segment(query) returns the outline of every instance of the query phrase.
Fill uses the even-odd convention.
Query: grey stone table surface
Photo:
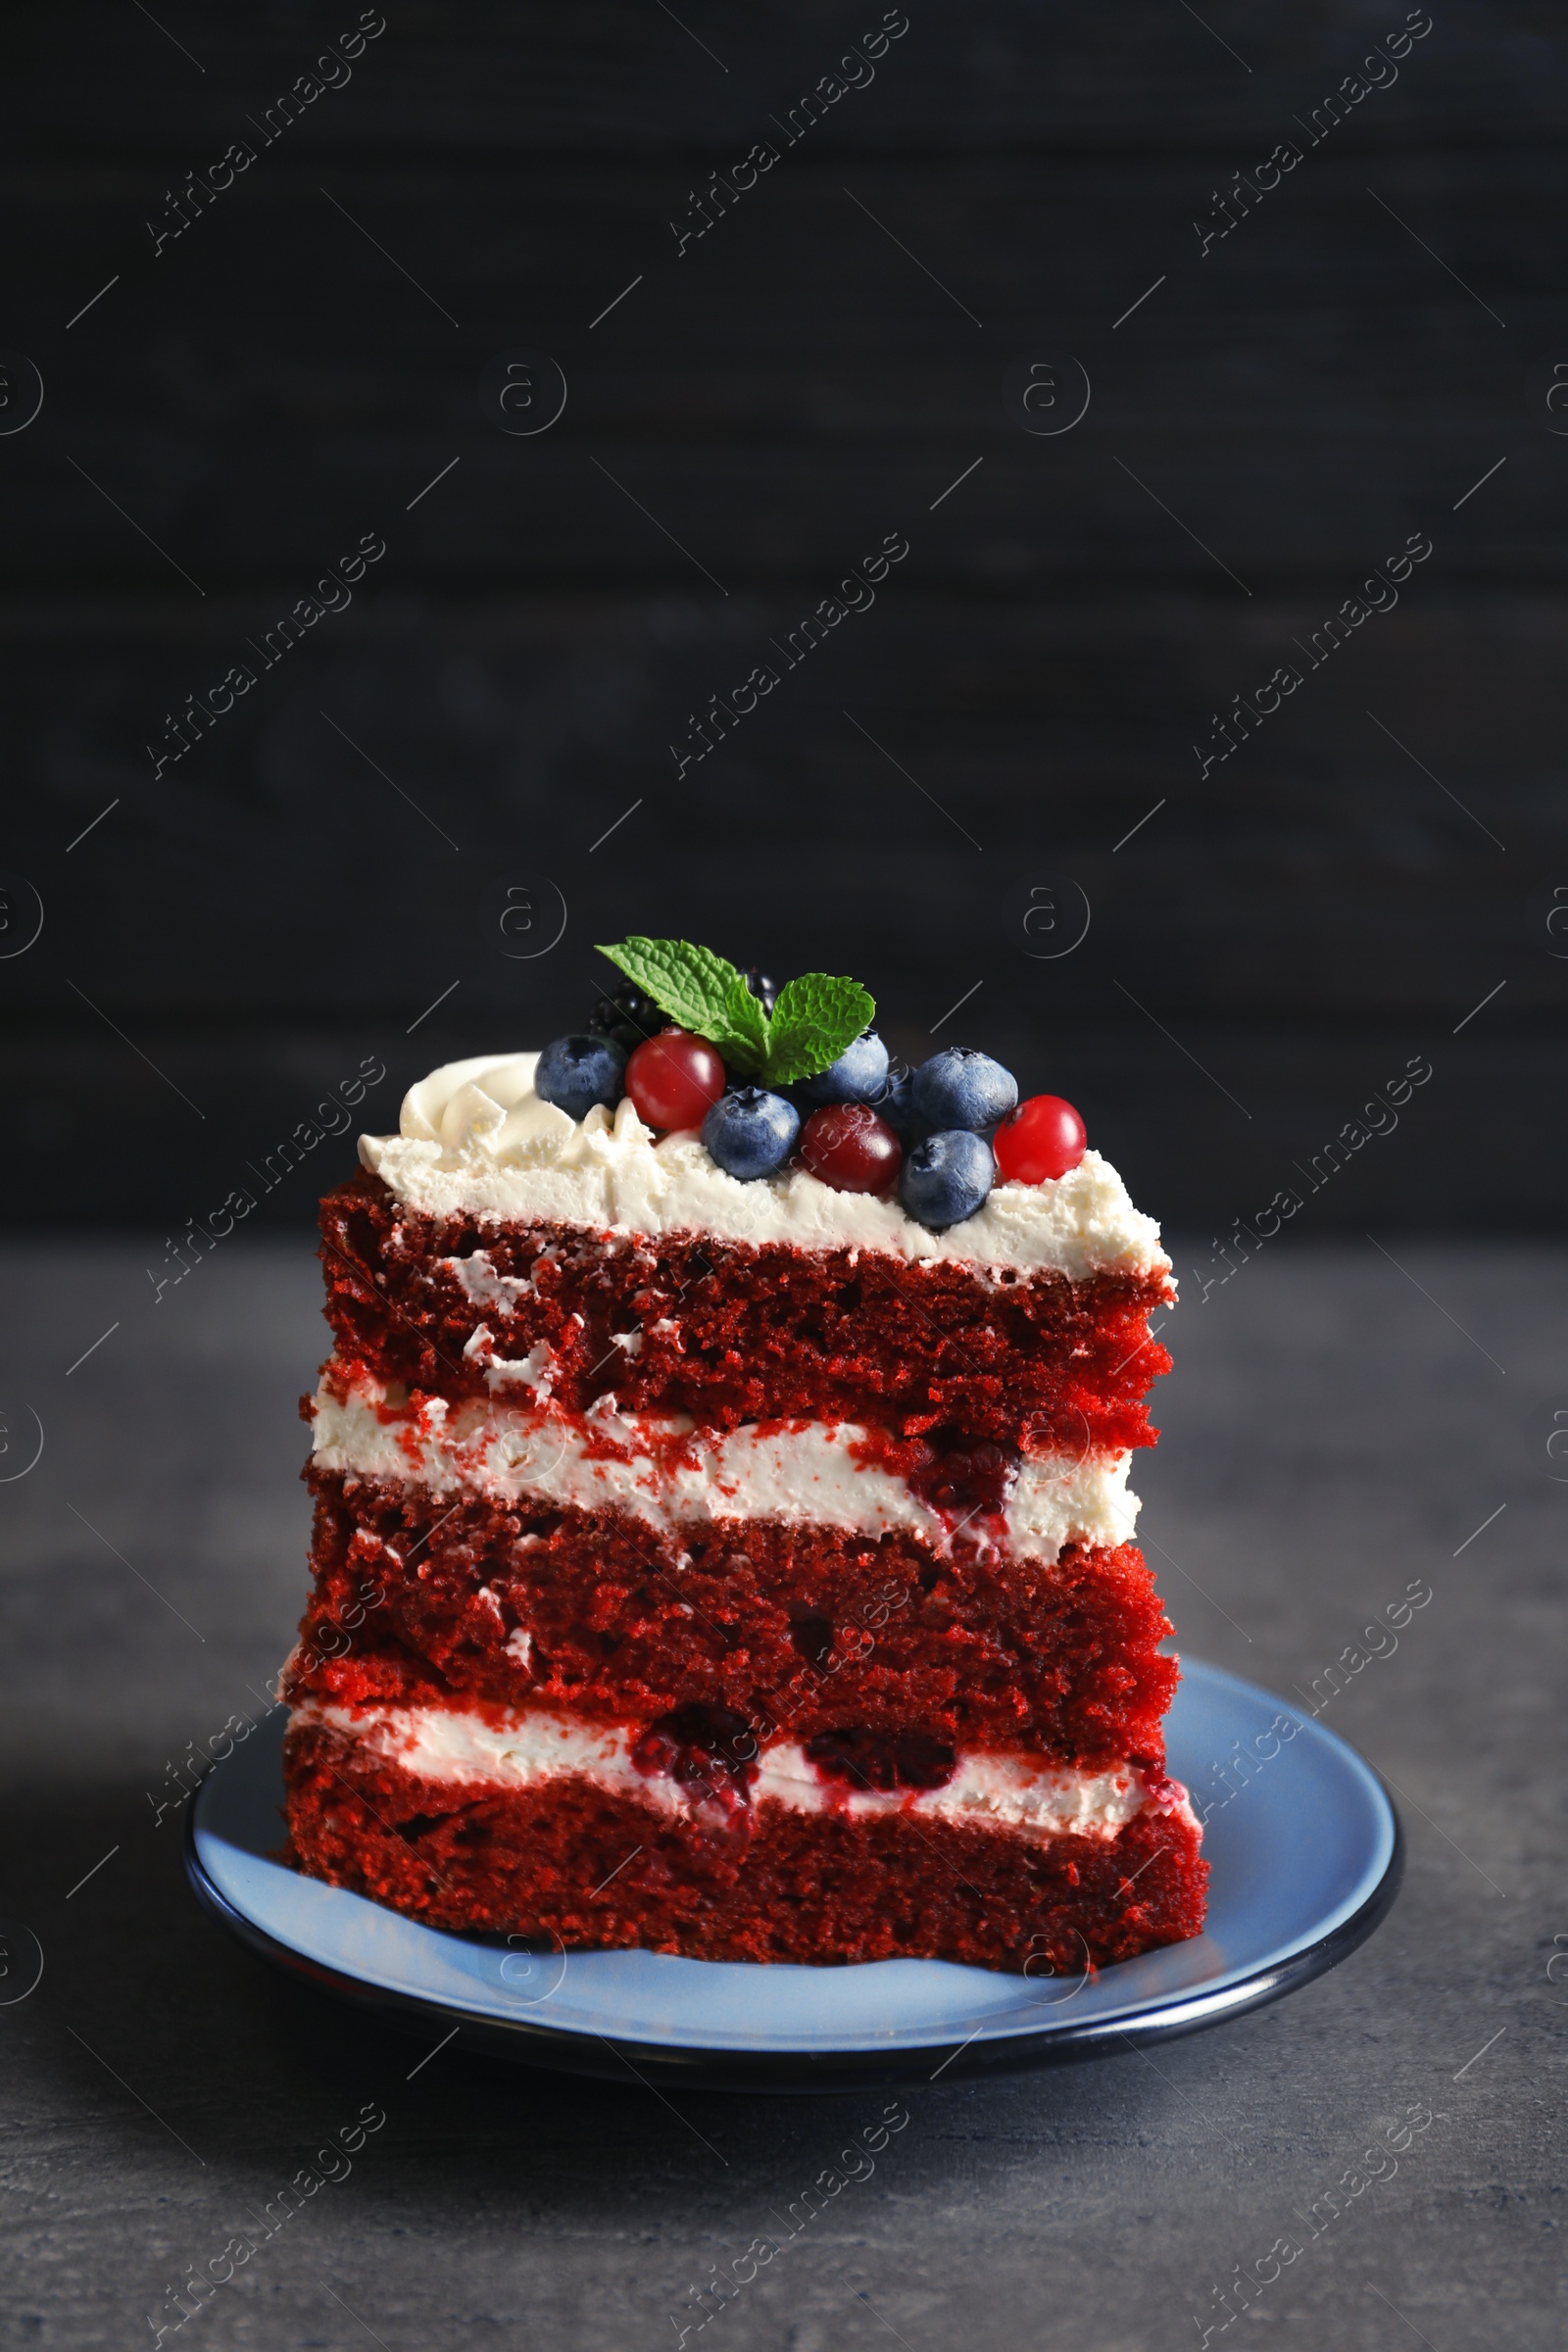
[[[1379,1933],[1335,1972],[1275,2006],[1146,2055],[907,2092],[908,2126],[699,2332],[741,2348],[1071,2346],[1097,2352],[1275,2341],[1307,2347],[1555,2347],[1563,2338],[1561,2098],[1568,1978],[1562,1818],[1568,1437],[1568,1250],[1405,1241],[1274,1250],[1177,1312],[1157,1454],[1139,1461],[1145,1534],[1184,1647],[1287,1692],[1309,1688],[1416,1579],[1434,1594],[1387,1652],[1350,1672],[1325,1712],[1396,1788],[1409,1843],[1405,1889]],[[282,1655],[302,1597],[307,1513],[295,1403],[323,1348],[309,1238],[223,1250],[157,1302],[134,1243],[36,1243],[0,1257],[7,1450],[0,1458],[5,1749],[5,2328],[24,2345],[136,2346],[178,2318],[170,2289],[215,2263],[331,2133],[371,2102],[385,2126],[178,2330],[202,2346],[668,2348],[694,2321],[691,2286],[725,2274],[886,2103],[884,2092],[778,2100],[571,2081],[447,2048],[423,2065],[405,2039],[269,1971],[198,1910],[183,1882],[169,1768],[250,1704]],[[1414,2108],[1432,2119],[1391,2168],[1362,2154]]]

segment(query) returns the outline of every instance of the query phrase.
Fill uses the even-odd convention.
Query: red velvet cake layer
[[[1023,1748],[1090,1769],[1130,1756],[1158,1767],[1178,1665],[1157,1647],[1172,1628],[1137,1547],[1068,1548],[1055,1565],[1009,1558],[961,1539],[944,1555],[903,1530],[875,1537],[760,1519],[683,1528],[677,1543],[617,1512],[559,1511],[443,1495],[313,1470],[318,1512],[312,1557],[317,1585],[301,1633],[314,1664],[294,1691],[344,1702],[554,1704],[597,1721],[647,1722],[693,1702],[803,1740],[855,1726],[879,1737],[906,1731],[966,1748]],[[355,1626],[351,1644],[328,1629]]]
[[[553,1938],[567,1947],[649,1948],[713,1960],[817,1963],[929,1956],[1041,1976],[1104,1965],[1201,1932],[1205,1873],[1192,1820],[1174,1809],[1146,1811],[1109,1839],[1073,1837],[1040,1840],[893,1812],[860,1819],[842,1812],[796,1813],[770,1801],[715,1827],[571,1780],[521,1791],[417,1779],[323,1726],[293,1728],[286,1746],[291,1859],[308,1874],[355,1890],[433,1926]]]
[[[552,1401],[577,1411],[612,1390],[623,1411],[688,1411],[702,1424],[726,1429],[751,1419],[875,1419],[907,1434],[948,1426],[1003,1445],[1112,1451],[1153,1443],[1144,1394],[1171,1360],[1149,1333],[1150,1314],[1170,1296],[1164,1276],[1100,1275],[1076,1284],[1057,1272],[1017,1273],[942,1260],[912,1264],[884,1252],[742,1245],[706,1237],[631,1237],[552,1227],[489,1227],[472,1218],[438,1222],[402,1205],[379,1179],[363,1170],[321,1203],[327,1312],[345,1363],[450,1397],[490,1393],[484,1369],[493,1356],[515,1362],[548,1346]],[[491,1274],[529,1285],[510,1294],[488,1279],[466,1289],[449,1263],[484,1250]],[[466,1353],[482,1325],[492,1336]]]

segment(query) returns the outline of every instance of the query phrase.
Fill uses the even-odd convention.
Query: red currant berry
[[[1042,1095],[1027,1099],[994,1131],[993,1150],[1002,1178],[1033,1185],[1062,1177],[1080,1164],[1087,1147],[1086,1129],[1079,1113],[1069,1102],[1055,1096]]]
[[[624,1089],[640,1118],[649,1126],[663,1130],[700,1128],[709,1109],[722,1097],[725,1087],[724,1065],[716,1050],[707,1041],[673,1026],[638,1045],[626,1063]]]
[[[819,1107],[807,1121],[800,1136],[800,1156],[810,1173],[836,1190],[858,1193],[880,1193],[891,1187],[898,1177],[903,1157],[902,1146],[895,1132],[865,1103],[856,1102]]]

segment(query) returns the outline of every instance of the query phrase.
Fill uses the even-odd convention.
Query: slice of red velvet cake
[[[1019,1105],[1009,1076],[982,1054],[950,1054],[892,1078],[862,991],[816,977],[751,997],[731,966],[669,943],[630,942],[613,954],[653,994],[622,988],[581,1038],[443,1067],[410,1091],[397,1136],[361,1140],[362,1172],[322,1203],[323,1258],[335,1347],[315,1400],[313,1593],[288,1676],[287,1815],[296,1865],[437,1926],[734,1960],[839,1962],[926,1954],[1039,1975],[1115,1961],[1200,1932],[1205,1871],[1186,1791],[1164,1775],[1163,1725],[1178,1667],[1159,1647],[1170,1627],[1133,1535],[1130,1451],[1152,1441],[1143,1396],[1168,1361],[1148,1321],[1174,1294],[1156,1231],[1054,1097]]]

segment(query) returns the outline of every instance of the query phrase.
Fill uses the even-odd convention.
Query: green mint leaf
[[[680,1026],[712,1042],[736,1075],[760,1076],[770,1085],[786,1085],[827,1068],[874,1018],[875,1002],[859,984],[848,978],[812,972],[788,983],[781,992],[771,1020],[736,966],[707,949],[688,942],[633,936],[600,950]]]
[[[642,989],[678,1025],[710,1041],[739,1074],[750,1076],[760,1068],[767,1045],[767,1016],[733,963],[706,949],[681,940],[658,940],[636,935],[600,951]]]
[[[731,986],[739,977],[734,966],[706,949],[681,940],[660,940],[634,935],[620,943],[598,950],[646,992],[672,1020],[698,1034],[708,1036],[712,1022],[725,1023],[725,1009]]]
[[[853,979],[810,972],[787,983],[780,992],[768,1029],[763,1073],[768,1085],[789,1084],[813,1075],[828,1067],[873,1020],[876,1005],[868,992]]]
[[[714,1034],[713,1039],[724,1058],[739,1074],[750,1077],[759,1073],[766,1057],[769,1028],[769,1019],[762,1003],[754,995],[743,977],[737,974],[726,995],[724,1011],[726,1027],[723,1039]]]

